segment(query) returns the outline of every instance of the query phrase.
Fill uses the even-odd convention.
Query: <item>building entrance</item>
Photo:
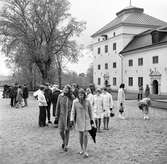
[[[158,94],[158,81],[157,80],[153,80],[153,86],[152,84],[153,88],[153,94]]]

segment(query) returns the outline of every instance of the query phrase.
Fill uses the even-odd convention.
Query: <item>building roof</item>
[[[126,8],[125,8],[117,13],[116,12],[117,17],[112,21],[103,27],[91,36],[91,37],[95,37],[111,30],[115,28],[120,25],[130,25],[141,26],[145,27],[156,28],[167,25],[167,22],[165,22],[163,21],[148,15],[143,13],[144,11],[144,9],[135,7],[134,6],[130,6]]]
[[[119,53],[124,55],[125,53],[141,49],[145,49],[146,48],[160,45],[165,44],[167,45],[167,25],[166,27],[162,27],[157,29],[151,29],[143,32],[139,34],[134,36],[134,37],[129,43],[129,44]]]

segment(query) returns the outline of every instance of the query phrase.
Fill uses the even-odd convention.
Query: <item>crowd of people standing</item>
[[[16,108],[22,108],[28,106],[27,100],[29,96],[29,91],[27,85],[25,84],[22,86],[17,83],[13,84],[15,85],[9,87],[8,92],[8,93],[10,100],[10,106]]]

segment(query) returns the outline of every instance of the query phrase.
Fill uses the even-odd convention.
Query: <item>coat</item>
[[[58,120],[58,125],[59,129],[64,129],[68,130],[70,127],[70,119],[72,104],[73,100],[64,95],[64,93],[61,93],[58,97],[56,108],[56,111],[55,116]]]
[[[72,107],[71,116],[70,120],[73,121],[75,120],[76,122],[76,129],[79,131],[84,132],[82,131],[87,131],[91,129],[91,126],[90,121],[93,120],[92,112],[90,102],[87,100],[86,99],[84,105],[83,105],[80,103],[78,98],[74,100],[73,103]]]
[[[23,97],[24,99],[28,98],[28,89],[29,88],[25,87],[23,89]]]

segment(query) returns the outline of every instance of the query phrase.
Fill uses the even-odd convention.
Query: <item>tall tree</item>
[[[3,49],[7,56],[15,62],[21,62],[26,63],[27,59],[31,64],[35,63],[39,69],[42,76],[44,82],[48,80],[48,74],[50,70],[53,63],[55,63],[57,67],[60,84],[59,84],[61,88],[61,80],[62,64],[65,59],[71,61],[76,61],[78,54],[78,49],[76,43],[71,39],[75,36],[79,36],[79,35],[85,27],[85,23],[76,21],[69,12],[70,3],[66,0],[7,0],[4,6],[3,10],[0,15],[1,18],[0,23],[0,30],[1,40],[3,45]],[[24,49],[24,53],[20,53],[20,49]],[[22,58],[17,61],[16,57]]]

